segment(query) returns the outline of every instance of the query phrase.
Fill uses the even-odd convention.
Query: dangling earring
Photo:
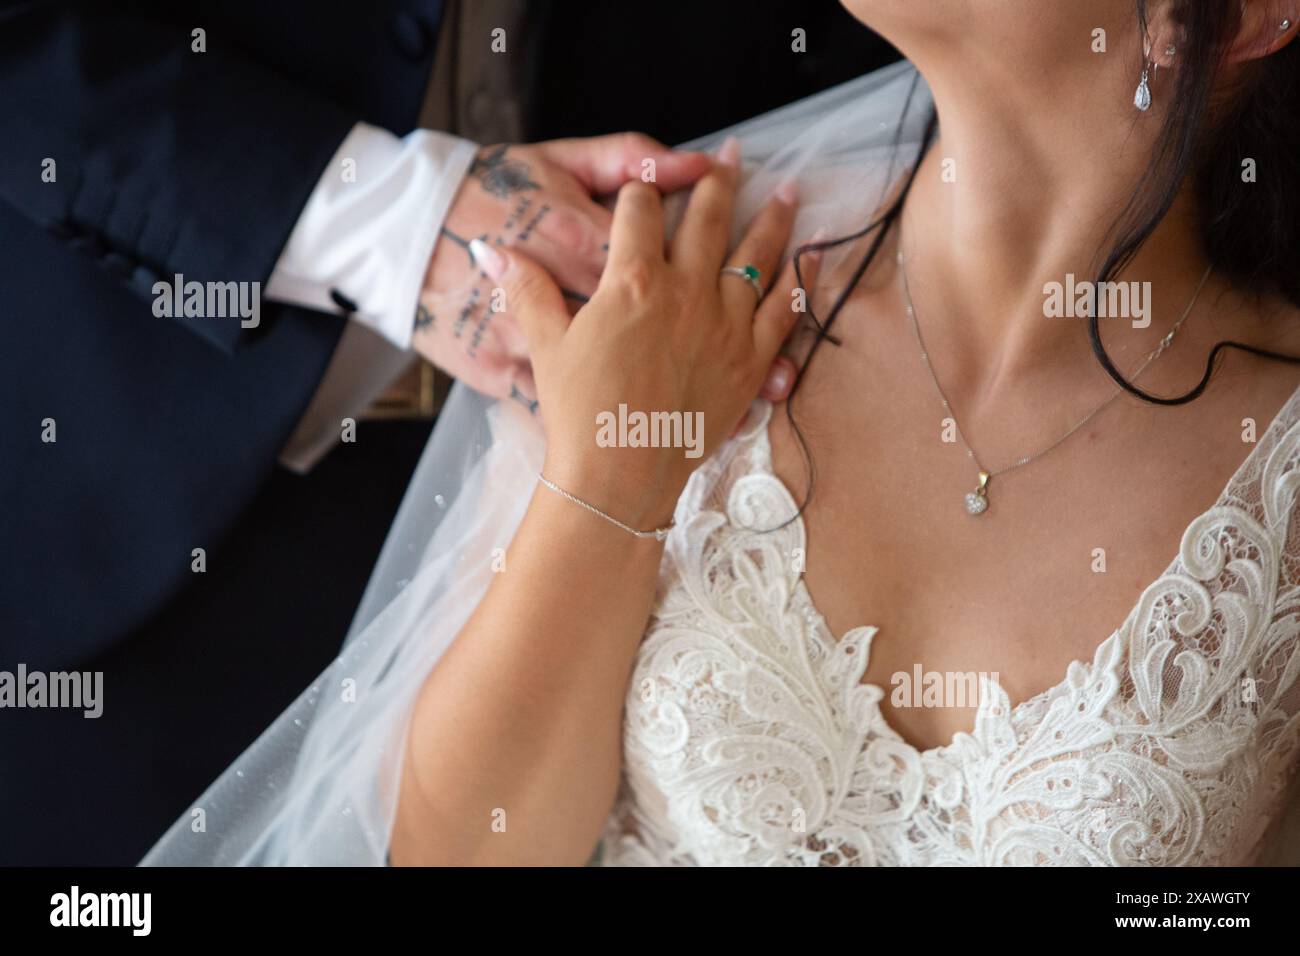
[[[1149,78],[1159,70],[1159,62],[1152,61],[1149,67],[1144,65],[1140,81],[1134,97],[1134,104],[1137,109],[1144,112],[1149,110],[1152,104],[1152,97],[1149,82]]]

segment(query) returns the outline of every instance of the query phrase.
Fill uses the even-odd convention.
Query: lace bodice
[[[859,626],[836,642],[810,598],[792,556],[803,553],[805,528],[795,515],[795,501],[773,472],[767,427],[772,406],[756,402],[748,427],[694,474],[680,502],[665,553],[655,609],[637,656],[626,702],[623,781],[601,845],[604,865],[1249,864],[1284,802],[1300,736],[1300,524],[1293,510],[1300,477],[1300,395],[1294,393],[1215,504],[1186,529],[1178,555],[1114,633],[1099,645],[1091,663],[1074,662],[1058,685],[1014,707],[994,679],[985,686],[972,732],[956,734],[948,745],[921,751],[905,742],[881,715],[882,688],[862,683],[875,628]]]

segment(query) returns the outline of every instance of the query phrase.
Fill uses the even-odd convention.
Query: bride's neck
[[[1061,87],[1046,93],[1024,90],[1009,99],[967,77],[948,85],[940,78],[931,82],[940,119],[940,134],[923,161],[904,208],[901,239],[918,308],[965,365],[959,372],[970,388],[988,393],[1025,370],[1056,362],[1075,365],[1088,348],[1080,322],[1046,318],[1044,284],[1093,280],[1115,238],[1114,225],[1133,195],[1153,152],[1160,116],[1143,114],[1135,121],[1131,98],[1107,105],[1105,93],[1081,80],[1075,93]],[[1164,335],[1204,271],[1190,191],[1186,190],[1119,279],[1152,282],[1151,327],[1135,329],[1130,322],[1108,324],[1103,335],[1119,350],[1136,356]]]

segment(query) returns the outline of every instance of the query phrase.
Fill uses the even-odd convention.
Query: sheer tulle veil
[[[394,812],[407,717],[425,677],[456,636],[486,588],[534,490],[544,448],[537,422],[517,403],[491,401],[460,385],[454,388],[418,466],[339,656],[165,833],[141,865],[384,865]],[[928,113],[929,94],[914,69],[905,61],[687,145],[711,150],[728,134],[741,138],[746,174],[736,217],[737,231],[786,176],[798,176],[802,206],[793,236],[802,243],[820,226],[839,236],[864,227],[901,171],[916,158]],[[1287,822],[1287,839],[1275,841],[1275,856],[1300,860],[1300,840],[1293,811]],[[837,250],[829,250],[823,273],[833,273]]]

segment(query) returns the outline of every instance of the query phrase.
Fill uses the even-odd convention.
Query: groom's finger
[[[580,304],[594,292],[606,261],[612,217],[611,211],[578,194],[571,200],[572,206],[556,204],[553,215],[546,217],[527,242],[526,248],[531,256],[548,270],[565,293]]]
[[[513,314],[527,337],[530,350],[535,353],[545,352],[562,337],[569,323],[569,315],[561,289],[541,266],[516,248],[493,247],[476,238],[469,245],[477,266],[504,289],[506,310]]]
[[[704,153],[672,150],[648,136],[637,133],[622,133],[592,138],[558,140],[537,144],[537,148],[549,159],[569,172],[592,194],[601,195],[613,193],[629,180],[637,180],[653,184],[664,194],[688,187],[709,170],[712,160]]]
[[[519,360],[526,360],[529,354],[527,337],[515,316],[511,313],[504,310],[497,314],[491,326],[495,335],[495,339],[501,353],[509,358]]]

